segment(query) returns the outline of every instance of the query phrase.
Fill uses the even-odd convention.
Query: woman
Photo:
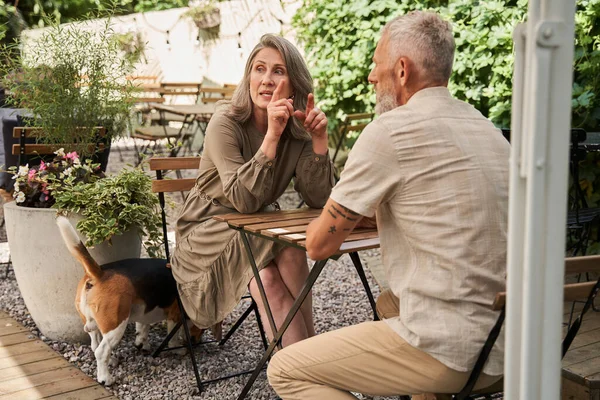
[[[204,151],[196,184],[187,199],[177,222],[177,246],[172,257],[172,267],[186,311],[198,327],[208,327],[223,320],[233,309],[248,289],[258,305],[263,320],[267,321],[260,295],[239,233],[229,228],[227,224],[213,220],[212,216],[231,212],[252,213],[267,209],[283,194],[293,177],[296,189],[309,206],[319,208],[324,206],[333,185],[333,172],[327,149],[327,119],[324,113],[314,106],[312,80],[304,60],[296,48],[288,40],[272,35],[264,35],[251,54],[246,65],[244,76],[231,101],[219,106],[207,127]],[[281,326],[308,274],[306,253],[298,249],[283,246],[250,235],[249,239],[276,324]],[[288,345],[315,335],[310,294],[283,337],[283,346]],[[270,338],[272,334],[269,325],[265,324]]]

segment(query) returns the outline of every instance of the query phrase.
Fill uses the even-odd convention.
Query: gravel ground
[[[111,370],[117,381],[108,389],[121,399],[234,399],[241,390],[248,377],[243,376],[208,385],[201,394],[198,393],[189,356],[181,356],[166,352],[155,358],[138,351],[134,346],[134,327],[131,323],[122,341],[113,352],[119,364]],[[330,261],[314,287],[314,313],[317,334],[369,320],[373,316],[362,286],[349,257],[344,256],[337,261]],[[210,344],[198,347],[195,351],[203,379],[208,379],[242,370],[252,369],[263,353],[255,318],[252,314],[223,348]],[[96,378],[96,365],[93,353],[88,345],[63,343],[50,340],[39,333],[25,306],[12,270],[4,280],[4,266],[0,266],[0,307],[42,339],[46,343],[89,376]],[[108,168],[109,173],[118,171],[135,159],[131,141],[117,144],[121,149],[120,153],[113,145]],[[263,372],[254,385],[247,399],[278,399],[270,387]],[[150,340],[153,348],[159,345],[166,332],[165,324],[156,324],[151,327]],[[282,208],[294,208],[298,203],[298,196],[294,193],[285,193],[280,200]],[[241,304],[225,321],[224,333],[245,309],[245,304]],[[379,295],[379,288],[367,268],[366,273],[375,296]],[[177,211],[178,196],[174,196],[170,220]],[[3,225],[0,229],[0,241],[6,241]],[[364,252],[371,257],[377,257],[378,250]],[[206,333],[204,339],[210,339],[210,335]]]

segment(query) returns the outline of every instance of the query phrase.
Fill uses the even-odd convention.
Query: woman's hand
[[[282,79],[274,91],[270,102],[267,107],[268,121],[268,127],[266,136],[278,141],[284,130],[290,117],[294,112],[291,99],[281,98],[281,91],[286,80]]]
[[[313,149],[316,154],[326,154],[328,150],[327,145],[328,140],[327,133],[327,125],[328,121],[325,113],[315,106],[314,94],[310,93],[308,95],[307,104],[305,112],[298,110],[295,111],[293,115],[302,122],[306,130],[312,137],[313,145]]]

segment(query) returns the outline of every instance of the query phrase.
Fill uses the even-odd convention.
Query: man
[[[491,307],[495,293],[505,290],[505,280],[509,146],[498,129],[470,105],[451,97],[447,87],[453,61],[454,41],[450,24],[432,12],[413,12],[390,21],[384,28],[373,59],[375,65],[369,77],[377,93],[377,111],[380,116],[365,129],[354,146],[342,175],[320,217],[309,226],[307,233],[307,252],[312,259],[323,259],[334,253],[363,217],[369,218],[375,215],[387,279],[391,290],[383,293],[378,300],[378,309],[386,321],[368,322],[320,335],[295,344],[278,352],[268,367],[269,382],[283,399],[355,399],[351,392],[381,395],[458,392],[465,384],[480,350],[497,318]],[[484,388],[498,381],[503,373],[503,336],[496,343],[476,387]]]

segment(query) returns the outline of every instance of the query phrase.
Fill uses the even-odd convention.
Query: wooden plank
[[[30,332],[26,328],[25,331],[4,336],[0,337],[0,347],[5,347],[13,345],[32,341],[37,340],[37,337]]]
[[[29,376],[18,378],[3,382],[0,382],[0,394],[5,395],[10,394],[32,388],[63,380],[69,380],[80,377],[84,374],[80,370],[74,367],[69,366],[67,367],[61,368]],[[91,385],[82,385],[80,384],[72,389],[86,387]],[[0,400],[4,397],[0,396]]]
[[[11,318],[9,314],[1,310],[0,311],[0,319],[2,319]]]
[[[600,329],[595,329],[590,331],[582,333],[578,333],[571,344],[568,350],[572,350],[591,344],[600,342]]]
[[[561,392],[561,400],[592,400],[590,392],[591,389],[585,386],[562,377]]]
[[[307,232],[306,231],[308,224],[303,224],[303,225],[281,228],[275,228],[264,230],[260,232],[264,236],[276,238],[287,234]]]
[[[132,100],[133,103],[163,103],[167,100],[165,98],[157,97],[133,97]]]
[[[313,217],[309,218],[305,218],[285,220],[283,221],[271,222],[243,225],[245,231],[257,233],[264,229],[268,229],[280,227],[292,226],[296,226],[300,224],[310,223],[314,218]]]
[[[593,255],[591,256],[585,256],[566,258],[565,261],[565,274],[573,274],[589,272],[600,272],[600,255]]]
[[[2,336],[11,335],[15,333],[29,332],[29,330],[25,328],[21,325],[13,321],[14,322],[5,322],[1,324],[0,325],[0,344],[2,344],[1,338]]]
[[[25,135],[25,137],[43,137],[44,133],[42,129],[37,127],[13,127],[13,138],[19,138],[23,132]],[[97,130],[100,136],[105,136],[106,132],[106,127],[95,126],[97,127],[88,128],[92,130]],[[85,128],[76,128],[79,129],[87,129]]]
[[[61,148],[69,149],[78,147],[76,144],[70,144],[66,143],[64,144],[25,144],[25,154],[29,155],[32,154],[52,154]],[[86,149],[90,152],[99,151],[103,151],[105,147],[102,143],[98,144],[88,144]],[[12,149],[12,155],[19,155],[21,146],[18,144],[13,144]]]
[[[596,352],[595,356],[589,354],[589,358],[582,359],[582,361],[575,363],[571,363],[570,364],[571,360],[565,357],[565,361],[563,363],[563,369],[573,374],[587,379],[587,377],[596,375],[600,373],[600,354]]]
[[[345,120],[346,121],[351,121],[363,119],[371,119],[374,117],[374,113],[357,113],[353,114],[350,114],[346,115]]]
[[[586,300],[590,293],[592,289],[597,283],[594,281],[581,283],[570,284],[564,285],[564,301]],[[506,300],[506,293],[505,292],[501,293],[498,293],[494,302],[493,308],[498,309],[503,308]]]
[[[583,368],[592,368],[590,359],[599,358],[596,356],[600,355],[600,343],[592,343],[592,344],[580,347],[576,349],[569,349],[562,361],[563,368],[569,367],[576,365],[574,364],[582,363],[585,361],[589,361],[590,365],[584,365]],[[600,372],[600,357],[598,360],[598,371],[592,371],[589,373]],[[572,368],[568,369],[572,371]]]
[[[302,209],[289,210],[277,211],[271,211],[254,213],[250,214],[232,213],[224,214],[215,216],[212,218],[220,222],[241,221],[245,219],[261,218],[273,216],[276,219],[278,215],[282,217],[292,215],[301,214],[305,216],[319,216],[323,209],[304,208]]]
[[[2,369],[0,375],[0,383],[10,380],[53,370],[71,366],[64,358],[58,357],[37,361],[22,365],[15,366],[8,368]]]
[[[312,212],[299,212],[282,215],[272,215],[258,216],[251,218],[246,218],[231,220],[227,223],[231,226],[240,227],[245,227],[257,224],[271,224],[262,229],[270,229],[279,227],[284,228],[290,226],[288,222],[295,220],[299,221],[302,220],[306,220],[306,222],[298,222],[297,226],[303,225],[307,225],[320,215],[319,211],[316,210]],[[276,224],[282,224],[279,226]]]
[[[37,340],[33,342],[21,343],[5,347],[0,347],[0,359],[7,357],[12,357],[16,355],[28,353],[48,348],[41,340]]]
[[[56,400],[88,400],[113,399],[118,400],[107,390],[100,385],[96,385],[90,387],[56,395],[48,397],[45,399]]]
[[[54,395],[85,388],[97,385],[97,383],[79,371],[80,375],[69,378],[54,381],[41,385],[4,395],[0,396],[0,400],[26,400],[46,398]]]
[[[54,358],[63,359],[60,355],[46,347],[42,350],[40,350],[29,353],[17,355],[0,359],[0,371],[16,366],[29,364],[33,362],[46,360]]]
[[[163,170],[175,170],[194,169],[198,169],[200,164],[201,157],[152,157],[149,161],[150,171]]]
[[[188,88],[197,88],[202,86],[202,82],[161,82],[160,86],[165,87],[169,87]]]
[[[152,192],[156,193],[165,192],[190,191],[189,190],[194,187],[196,179],[192,178],[188,178],[184,179],[175,179],[153,180],[152,183]]]
[[[354,231],[347,237],[346,242],[356,241],[360,240],[369,239],[373,239],[378,238],[378,233],[376,229],[359,229],[361,230]],[[291,243],[296,243],[302,241],[305,243],[306,235],[305,233],[293,233],[280,236],[279,238],[283,240],[287,241]]]
[[[300,241],[304,241],[306,238],[306,234],[302,233],[291,233],[293,234],[289,234],[281,236],[280,237],[281,239],[287,241],[291,243],[296,243]]]

